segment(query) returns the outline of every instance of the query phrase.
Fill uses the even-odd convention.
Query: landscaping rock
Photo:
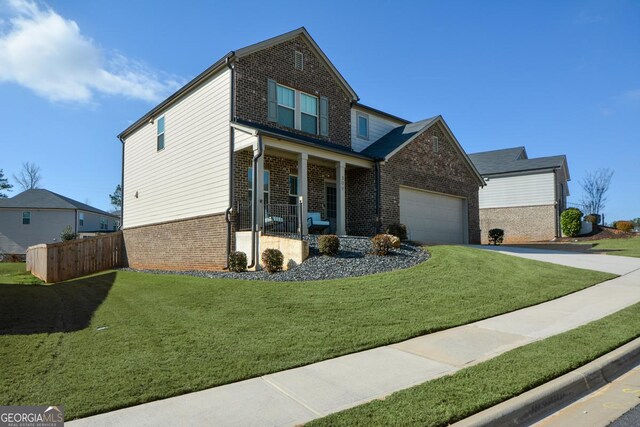
[[[429,258],[429,254],[419,246],[409,243],[402,243],[399,249],[395,249],[386,256],[378,256],[370,254],[371,246],[370,239],[365,237],[340,237],[340,248],[337,256],[329,256],[320,254],[318,247],[318,236],[312,235],[308,236],[310,251],[310,256],[305,262],[288,270],[271,274],[264,271],[236,273],[232,272],[190,271],[140,270],[134,270],[159,274],[177,274],[213,278],[228,278],[250,280],[290,281],[304,281],[343,278],[361,276],[411,267],[425,261]]]

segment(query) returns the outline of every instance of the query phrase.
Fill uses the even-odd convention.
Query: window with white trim
[[[25,225],[29,225],[31,222],[31,212],[29,211],[24,211],[22,214],[22,224]]]
[[[300,128],[302,131],[314,134],[318,134],[318,98],[301,92],[300,94],[301,108],[300,112],[301,114],[300,118],[301,122]]]
[[[165,147],[165,117],[163,116],[157,119],[157,151],[162,151]]]
[[[79,226],[84,226],[84,213],[80,211],[78,221]]]
[[[298,177],[295,175],[289,175],[289,193],[288,200],[290,205],[297,205],[298,203]]]
[[[295,112],[296,108],[295,97],[295,90],[279,85],[277,85],[278,120],[277,120],[280,125],[292,128],[295,128]]]
[[[100,230],[108,230],[108,219],[104,217],[101,217],[100,220]]]
[[[357,113],[357,136],[362,139],[369,139],[369,118],[366,114]]]

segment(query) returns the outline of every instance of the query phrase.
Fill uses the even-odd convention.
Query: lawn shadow
[[[69,332],[78,331],[88,327],[95,312],[106,298],[116,278],[115,271],[91,277],[67,281],[51,285],[30,285],[0,284],[0,335],[24,335],[42,333]]]

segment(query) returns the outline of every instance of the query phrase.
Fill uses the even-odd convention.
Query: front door
[[[325,182],[325,213],[326,219],[330,221],[330,232],[335,233],[336,228],[337,206],[337,192],[335,183]]]

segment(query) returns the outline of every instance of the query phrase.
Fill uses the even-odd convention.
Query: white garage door
[[[400,221],[407,226],[409,239],[429,243],[436,243],[459,244],[464,243],[464,200],[461,198],[400,187]]]

